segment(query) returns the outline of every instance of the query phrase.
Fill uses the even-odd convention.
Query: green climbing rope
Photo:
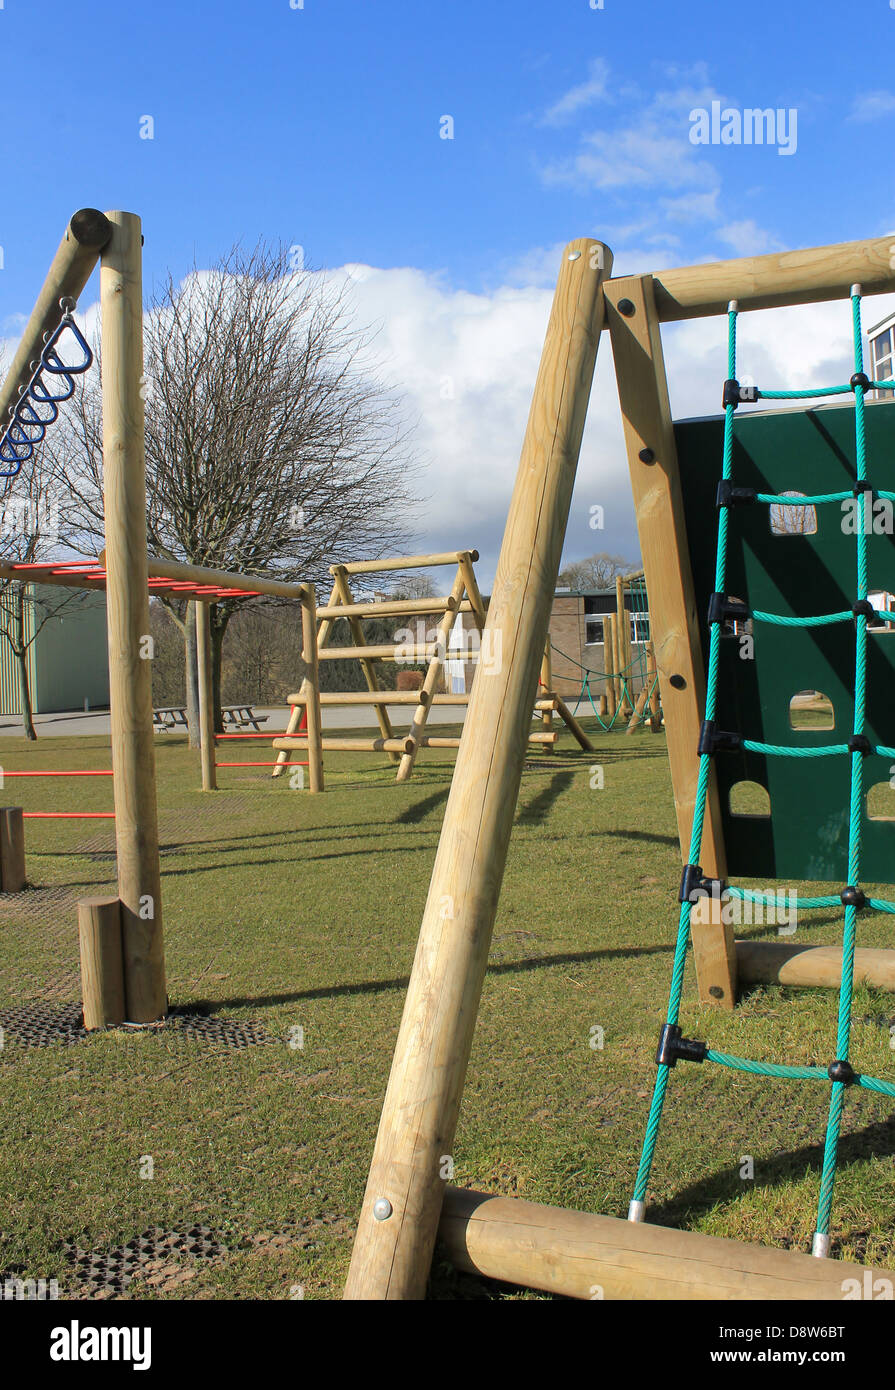
[[[895,914],[895,903],[882,899],[864,899],[859,890],[864,786],[863,757],[869,751],[895,758],[895,749],[879,745],[870,750],[866,740],[868,563],[866,519],[867,489],[797,498],[800,507],[850,499],[856,503],[856,604],[854,610],[796,619],[757,611],[749,616],[768,623],[807,627],[854,620],[856,626],[853,737],[849,743],[807,748],[772,745],[745,739],[737,746],[766,756],[813,757],[848,754],[851,759],[848,854],[848,885],[852,900],[845,902],[835,1061],[829,1067],[784,1065],[741,1058],[705,1049],[702,1059],[752,1075],[830,1082],[831,1092],[820,1186],[814,1253],[823,1254],[827,1251],[845,1085],[855,1084],[884,1095],[895,1096],[895,1084],[853,1072],[849,1058],[858,905]],[[786,400],[854,393],[857,478],[866,480],[865,392],[894,383],[868,381],[863,369],[860,287],[855,286],[851,296],[855,376],[848,386],[793,392],[755,391],[738,398]],[[678,1057],[659,1061],[630,1212],[631,1220],[642,1219],[670,1072]],[[690,939],[691,900],[681,901],[666,1026],[677,1031],[686,956]],[[700,752],[688,866],[699,865],[712,757],[712,750]],[[710,629],[705,715],[706,724],[714,728],[718,688],[719,644],[723,622],[715,620]],[[714,588],[717,595],[726,595],[727,545],[730,507],[720,506]],[[722,479],[730,483],[733,463],[733,426],[736,403],[725,391],[725,407]],[[737,384],[737,305],[728,308],[728,380]],[[724,891],[728,897],[761,904],[776,904],[777,895],[728,886]],[[846,894],[796,898],[796,907],[842,907]],[[793,505],[793,494],[758,494],[755,500],[769,505]],[[875,490],[869,495],[895,500],[895,494]]]

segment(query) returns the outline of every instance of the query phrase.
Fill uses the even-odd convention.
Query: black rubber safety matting
[[[90,1036],[83,1026],[81,1004],[60,1005],[35,1002],[23,1005],[0,1009],[0,1027],[3,1031],[3,1039],[17,1042],[29,1048],[60,1044],[69,1045],[80,1042]],[[164,1022],[134,1031],[148,1032],[174,1032],[212,1047],[224,1049],[238,1049],[279,1041],[254,1022],[237,1020],[206,1014],[185,1008],[174,1008]]]

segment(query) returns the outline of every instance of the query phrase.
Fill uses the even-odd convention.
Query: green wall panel
[[[729,875],[763,879],[847,881],[848,812],[850,793],[850,760],[847,755],[800,760],[742,752],[715,754]],[[814,628],[789,628],[754,622],[754,660],[742,660],[740,639],[730,635],[721,641],[717,726],[764,743],[806,746],[844,742],[853,729],[855,641],[853,622]],[[752,608],[785,615],[811,615],[850,609],[856,597],[856,536],[845,533],[840,502],[817,506],[815,534],[774,535],[768,504],[755,503],[731,508],[726,591]],[[732,484],[770,493],[816,494],[851,489],[856,481],[854,407],[850,405],[736,415]],[[690,555],[706,668],[708,661],[707,603],[714,586],[718,514],[714,503],[721,472],[724,420],[721,416],[675,424]],[[868,690],[866,732],[871,742],[895,746],[895,633],[868,633]],[[895,401],[867,405],[867,476],[879,487],[895,490]],[[868,819],[865,799],[863,882],[895,883],[895,820]],[[790,721],[790,698],[807,688],[821,691],[833,702],[834,729],[792,729]],[[869,589],[895,591],[895,537],[875,534],[868,537]],[[731,815],[729,790],[740,781],[757,782],[770,793],[770,817]],[[890,781],[890,760],[873,755],[865,759],[865,787]]]

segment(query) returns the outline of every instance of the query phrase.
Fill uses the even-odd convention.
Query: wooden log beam
[[[148,1023],[164,1016],[167,1011],[156,797],[151,667],[146,643],[150,633],[147,575],[143,379],[142,239],[140,218],[130,213],[110,212],[113,234],[103,253],[101,271],[102,348],[103,475],[107,581],[107,607],[112,755],[119,896],[121,908],[127,1019],[133,1023]]]
[[[78,927],[84,1027],[88,1030],[120,1025],[126,1019],[122,940],[121,907],[118,897],[91,897],[78,901]]]
[[[359,645],[347,647],[330,647],[319,651],[319,660],[345,660],[356,659],[362,661],[384,660],[395,661],[398,657],[403,662],[409,664],[431,660],[438,650],[435,644],[415,646],[408,644],[383,644],[381,645]]]
[[[260,594],[286,598],[301,601],[307,593],[307,585],[277,580],[264,575],[248,575],[211,569],[202,566],[150,557],[148,563],[148,572],[151,577],[176,580],[224,589],[247,590]],[[199,601],[216,602],[218,597],[210,596],[206,599],[201,595],[194,595]]]
[[[481,664],[472,688],[465,734],[458,753],[345,1290],[348,1299],[411,1299],[423,1297],[445,1188],[441,1174],[444,1156],[451,1152],[525,758],[540,661],[544,650],[604,312],[602,279],[611,267],[611,252],[599,242],[582,237],[564,251],[483,638],[492,659]]]
[[[558,696],[554,696],[558,713],[580,746],[585,751],[595,751],[593,744],[576,718],[571,712],[566,703]]]
[[[798,986],[840,988],[842,957],[841,947],[821,945],[808,946],[787,942],[739,941],[735,943],[738,976],[741,984],[789,985]],[[854,983],[895,992],[895,950],[860,948],[855,950]]]
[[[839,298],[847,299],[851,285],[859,282],[865,295],[895,292],[895,270],[893,266],[894,236],[890,236],[671,269],[654,273],[656,310],[661,323],[725,313],[730,300],[738,300],[740,311],[828,301]],[[615,298],[616,280],[605,287]]]
[[[359,617],[380,618],[413,614],[431,614],[458,611],[459,603],[452,596],[427,598],[410,598],[402,600],[377,600],[347,604],[335,604],[317,609],[318,617],[322,619],[329,618],[335,620],[340,618]]]
[[[864,1266],[653,1225],[447,1187],[439,1228],[440,1242],[457,1269],[570,1298],[651,1301],[843,1301],[845,1280],[856,1280],[856,1290],[864,1290]]]
[[[62,317],[59,301],[63,296],[78,300],[112,234],[112,222],[96,209],[84,208],[74,214],[57,251],[0,392],[0,433],[6,427],[12,409],[33,374],[46,340],[58,327]]]
[[[403,754],[407,748],[407,739],[403,737],[369,737],[365,738],[355,737],[324,737],[320,741],[322,750],[335,752],[340,751],[385,752]],[[273,748],[278,751],[298,749],[307,751],[308,741],[307,736],[285,735],[273,740]]]
[[[463,555],[468,555],[474,563],[480,558],[477,550],[447,552],[367,561],[349,562],[329,568],[333,575],[340,569],[349,574],[373,573],[414,569],[459,564]]]
[[[377,691],[343,692],[320,692],[320,705],[338,706],[389,705],[415,705],[422,702],[423,691],[402,691],[381,690]],[[468,693],[441,693],[425,697],[434,705],[467,706],[470,698]],[[306,697],[302,691],[287,696],[286,704],[299,705],[305,703]]]

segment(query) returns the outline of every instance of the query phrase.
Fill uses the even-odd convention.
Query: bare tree
[[[260,244],[249,253],[236,246],[208,271],[194,270],[181,285],[169,277],[150,305],[145,318],[145,382],[148,546],[151,554],[217,568],[306,580],[325,579],[327,564],[346,556],[375,558],[407,542],[413,463],[399,403],[372,371],[371,333],[353,324],[348,296],[311,273],[292,269],[288,249]],[[72,438],[55,446],[59,477],[68,489],[82,553],[96,553],[103,537],[101,419],[98,374],[92,375],[81,396]],[[220,702],[221,649],[229,621],[242,602],[235,598],[212,606],[212,630],[216,703]],[[184,633],[188,702],[194,710],[194,606],[170,605],[171,616]]]
[[[613,585],[618,576],[630,573],[637,569],[637,565],[619,556],[603,552],[599,552],[587,558],[567,564],[559,573],[558,584],[576,590],[606,589]]]

